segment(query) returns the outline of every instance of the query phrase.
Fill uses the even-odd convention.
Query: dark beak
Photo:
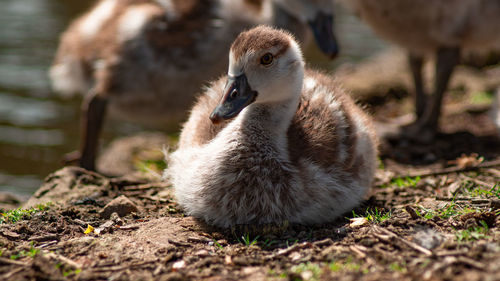
[[[224,90],[224,95],[221,101],[210,115],[210,120],[215,124],[220,123],[221,121],[229,119],[235,117],[243,109],[250,104],[254,102],[258,94],[256,91],[253,91],[248,83],[246,76],[243,74],[236,77],[228,76],[228,80],[226,86]]]
[[[309,22],[314,34],[317,43],[322,52],[324,53],[332,59],[337,55],[339,50],[335,36],[333,30],[333,16],[326,14],[322,12],[318,12],[315,19]]]

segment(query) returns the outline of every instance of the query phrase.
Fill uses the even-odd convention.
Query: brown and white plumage
[[[64,33],[50,73],[55,90],[64,94],[81,93],[85,94],[82,119],[83,131],[80,165],[93,170],[97,140],[104,114],[108,110],[115,116],[128,121],[165,128],[172,127],[185,117],[186,110],[203,83],[219,75],[227,66],[226,56],[232,41],[244,29],[263,23],[279,25],[290,29],[306,42],[308,35],[307,23],[282,8],[288,0],[106,0],[100,0],[90,11],[74,21]],[[312,10],[325,8],[311,2]],[[328,4],[333,0],[320,0]],[[299,3],[309,3],[303,0]]]
[[[286,221],[305,224],[328,222],[357,205],[371,185],[376,165],[376,141],[370,119],[331,78],[312,70],[305,70],[301,51],[294,39],[285,32],[267,27],[261,26],[239,35],[231,48],[228,76],[215,81],[199,98],[181,134],[178,150],[168,156],[168,168],[164,174],[172,180],[178,202],[188,214],[204,219],[209,223],[224,227],[240,224],[281,222]],[[262,65],[263,56],[272,54],[273,62],[269,65]]]
[[[442,98],[453,70],[459,62],[461,51],[487,51],[500,48],[500,35],[498,31],[500,27],[500,0],[431,0],[385,0],[381,1],[365,0],[342,0],[346,5],[351,7],[360,17],[364,21],[370,25],[377,34],[406,48],[410,52],[409,61],[415,83],[417,120],[415,124],[406,128],[409,135],[422,140],[432,140],[437,130],[439,117],[441,109]],[[434,92],[432,97],[426,97],[423,85],[422,68],[424,56],[436,56],[436,68]]]

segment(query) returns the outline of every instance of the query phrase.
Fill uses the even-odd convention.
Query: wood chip
[[[360,227],[365,225],[369,224],[369,221],[364,217],[358,217],[350,219],[350,222],[349,227],[354,228]]]

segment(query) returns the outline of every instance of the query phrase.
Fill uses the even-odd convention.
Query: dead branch
[[[430,170],[413,172],[406,175],[401,175],[402,177],[406,176],[411,177],[424,177],[440,175],[455,173],[461,172],[474,171],[485,168],[489,168],[493,167],[500,166],[500,159],[495,159],[497,160],[487,161],[483,162],[475,166],[463,167],[450,167],[439,170],[434,170],[436,171]]]
[[[375,231],[391,238],[391,239],[395,239],[405,244],[411,248],[417,251],[422,253],[427,256],[431,256],[432,252],[429,250],[415,243],[409,241],[400,237],[394,233],[381,227],[375,226],[373,227]]]

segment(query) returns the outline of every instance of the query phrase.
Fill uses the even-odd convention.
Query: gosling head
[[[275,0],[278,5],[279,5],[289,13],[305,23],[308,23],[312,30],[317,44],[321,50],[323,52],[332,59],[338,54],[339,50],[333,27],[334,21],[334,0]]]
[[[297,43],[291,35],[284,31],[264,26],[260,26],[240,34],[232,44],[229,57],[228,79],[224,91],[223,98],[209,117],[214,124],[237,116],[239,112],[252,103],[278,103],[287,101],[298,97],[301,93],[304,70],[304,63],[301,50]]]

